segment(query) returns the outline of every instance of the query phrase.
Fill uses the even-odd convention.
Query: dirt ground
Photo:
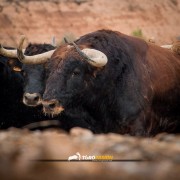
[[[123,33],[131,35],[135,31],[139,29],[141,30],[145,38],[154,38],[157,44],[167,44],[173,42],[176,38],[180,38],[180,0],[110,0],[51,0],[0,0],[0,42],[7,45],[16,46],[19,39],[19,36],[23,34],[27,36],[30,42],[49,43],[54,35],[59,43],[63,36],[69,34],[73,36],[78,37],[87,33],[100,29],[110,29],[122,32]]]
[[[180,136],[164,134],[160,134],[153,138],[137,138],[128,136],[124,136],[111,133],[106,135],[93,135],[90,131],[79,128],[73,128],[69,134],[54,130],[50,130],[42,132],[38,131],[32,132],[25,130],[12,129],[8,131],[0,131],[0,176],[1,180],[25,180],[76,179],[115,179],[152,180],[171,180],[179,179],[180,161]],[[90,156],[113,156],[112,159],[87,161]],[[75,155],[78,151],[80,155],[80,160],[72,161],[68,161],[69,156]]]
[[[6,131],[0,131],[0,179],[10,180],[63,179],[103,179],[131,179],[135,180],[144,179],[156,179],[160,180],[179,179],[180,175],[180,135],[166,134],[160,134],[153,138],[141,138],[111,134],[107,134],[93,135],[90,131],[79,128],[73,128],[69,134],[57,130],[35,131],[31,132],[27,130],[14,129],[10,129]],[[180,37],[180,0],[51,0],[0,0],[0,42],[4,45],[12,46],[16,47],[20,36],[23,34],[27,36],[29,42],[44,43],[50,43],[53,36],[56,37],[57,44],[62,41],[62,36],[78,37],[87,33],[100,29],[111,29],[130,35],[134,32],[142,32],[142,36],[147,39],[152,37],[158,45],[171,43]],[[85,156],[98,156],[108,155],[113,156],[113,160],[121,160],[112,162],[104,162],[100,161],[96,162],[71,162],[67,161],[68,157],[76,154],[78,152]]]

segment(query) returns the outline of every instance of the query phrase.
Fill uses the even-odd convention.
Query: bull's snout
[[[46,108],[52,110],[57,106],[59,105],[57,104],[59,104],[57,100],[51,100],[49,101],[43,101],[42,103],[45,109]]]
[[[41,95],[38,93],[31,93],[33,94],[29,93],[24,93],[23,99],[23,103],[28,106],[37,106],[41,104],[42,98],[41,100]]]
[[[42,100],[43,110],[46,115],[47,114],[51,114],[53,117],[53,115],[57,115],[61,113],[64,109],[60,104],[59,101],[54,99],[54,100],[45,101],[47,100],[43,101]]]

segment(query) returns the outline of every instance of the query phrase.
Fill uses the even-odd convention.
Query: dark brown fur
[[[106,30],[101,30],[83,36],[75,42],[82,49],[86,47],[93,48],[101,51],[107,55],[108,59],[107,65],[101,69],[93,67],[86,62],[76,51],[74,47],[70,47],[66,45],[57,49],[53,55],[49,65],[50,73],[47,82],[44,97],[45,100],[57,99],[65,108],[65,112],[78,107],[87,113],[84,118],[79,115],[79,119],[93,119],[89,124],[95,128],[94,132],[106,132],[129,133],[133,135],[145,135],[147,136],[154,135],[160,132],[174,132],[179,125],[180,113],[180,56],[176,55],[170,51],[149,43],[137,38],[128,36],[117,32]],[[76,64],[74,69],[83,69],[83,73],[80,78],[84,77],[83,82],[78,85],[84,87],[75,92],[73,92],[75,80],[73,80],[71,75],[72,67],[71,63]],[[71,87],[72,93],[67,94],[70,90],[65,82],[72,82]],[[81,59],[81,63],[77,62]]]

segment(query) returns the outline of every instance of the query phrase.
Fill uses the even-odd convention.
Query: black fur
[[[44,67],[43,65],[36,66],[24,65],[17,59],[8,58],[1,55],[0,56],[0,129],[5,129],[11,127],[15,127],[19,128],[24,126],[30,123],[48,119],[52,119],[43,115],[41,107],[33,108],[25,106],[22,101],[23,93],[23,89],[28,89],[28,85],[29,81],[27,80],[31,79],[33,81],[29,76],[33,76],[33,78],[38,78],[39,74],[43,74],[41,73],[44,72]],[[29,55],[37,53],[39,53],[38,50],[42,52],[48,50],[53,47],[49,45],[32,45],[30,44],[26,49],[26,54]],[[22,71],[17,72],[13,70],[14,67],[18,67],[20,69],[24,68],[24,72],[26,70],[28,71],[26,72],[28,76],[25,76],[25,82],[27,83],[24,83],[24,77]],[[44,81],[41,79],[37,79],[39,80],[36,85],[40,87],[44,88]],[[37,72],[34,77],[33,74],[30,74],[31,71],[36,71],[37,69]],[[40,69],[43,69],[43,71],[40,71]],[[37,87],[32,87],[35,88]]]
[[[15,72],[13,69],[14,66],[21,68],[22,64],[16,59],[10,59],[6,57],[2,56],[0,56],[0,85],[1,83],[0,90],[0,101],[1,99],[0,106],[0,129],[5,129],[11,127],[21,127],[27,124],[28,123],[33,122],[39,119],[39,113],[38,113],[32,109],[27,107],[22,103],[23,85],[23,77],[21,73],[19,72]],[[10,61],[15,63],[13,64],[9,64]]]
[[[33,65],[31,65],[23,64],[22,68],[24,77],[24,92],[29,93],[39,93],[42,95],[44,91],[45,85],[45,64]],[[29,44],[25,51],[25,55],[33,56],[34,55],[43,53],[48,51],[51,50],[55,49],[55,47],[49,44]]]

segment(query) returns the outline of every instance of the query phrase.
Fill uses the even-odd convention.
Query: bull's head
[[[92,82],[95,77],[95,73],[102,69],[108,61],[107,56],[102,52],[98,50],[89,48],[79,48],[75,43],[71,43],[74,45],[66,45],[58,48],[54,53],[51,58],[49,62],[49,67],[50,73],[47,80],[46,85],[46,89],[44,95],[44,99],[43,104],[45,113],[53,115],[57,115],[63,111],[67,107],[72,106],[80,101],[82,96],[86,93],[87,89],[91,88]]]
[[[44,91],[45,77],[45,69],[43,64],[37,65],[29,65],[23,64],[22,69],[24,80],[24,86],[23,103],[28,106],[32,106],[34,107],[40,105],[41,103],[42,98],[41,98]],[[32,47],[28,47],[28,49],[30,48]]]
[[[29,44],[27,48],[26,49],[22,49],[23,43],[25,39],[24,35],[20,41],[18,48],[18,50],[8,50],[0,46],[0,53],[4,55],[5,56],[19,58],[22,63],[23,61],[22,72],[22,73],[24,77],[24,88],[23,103],[28,106],[36,106],[41,104],[41,97],[44,91],[45,79],[45,70],[44,63],[42,63],[42,54],[39,53],[47,52],[51,52],[47,54],[48,53],[43,54],[43,60],[48,59],[53,52],[55,48],[55,47],[49,44]],[[40,58],[38,55],[35,54],[40,54]],[[31,56],[34,55],[36,56]]]
[[[24,60],[21,59],[22,62],[23,60],[23,66],[22,68],[24,76],[24,88],[23,103],[28,106],[35,106],[33,107],[40,105],[41,103],[42,98],[41,98],[44,91],[44,89],[46,78],[45,63],[46,62],[42,63],[42,57],[43,56],[43,59],[49,58],[49,55],[54,51],[55,47],[49,44],[29,44],[24,53],[23,55],[22,46],[24,39],[25,38],[21,39],[18,49],[18,56],[20,60],[19,53],[23,59]],[[26,59],[30,59],[32,60],[32,64],[26,63]],[[38,54],[43,55],[38,58],[36,58],[40,56],[39,55],[36,54]],[[50,52],[50,54],[48,54],[48,56],[46,52]],[[35,60],[34,57],[31,56],[35,56]],[[38,59],[38,63],[36,60]]]

